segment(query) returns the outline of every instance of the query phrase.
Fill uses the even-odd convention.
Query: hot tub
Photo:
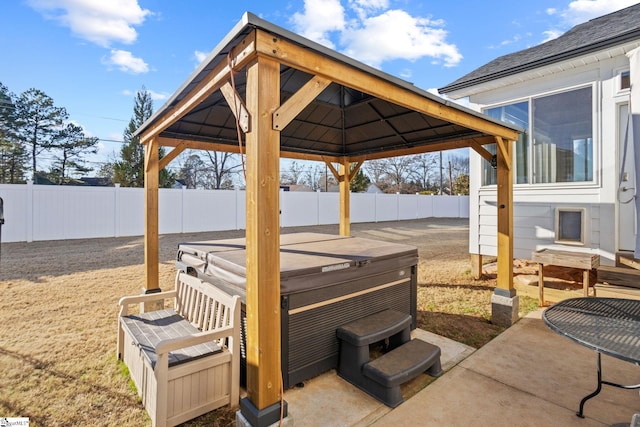
[[[288,388],[330,369],[337,367],[339,346],[335,330],[340,326],[368,315],[390,308],[412,315],[412,329],[416,323],[417,291],[417,248],[407,245],[362,238],[312,233],[281,234],[280,260],[281,264],[281,354],[284,387]],[[246,335],[244,319],[246,286],[246,250],[244,238],[235,239],[181,243],[178,248],[177,267],[230,293],[240,295],[243,300],[243,342]],[[246,361],[242,344],[243,373]]]

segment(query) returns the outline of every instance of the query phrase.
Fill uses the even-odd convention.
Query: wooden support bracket
[[[473,149],[475,151],[486,160],[489,162],[493,161],[492,160],[493,155],[491,153],[475,140],[470,140],[469,143],[469,147]]]
[[[163,157],[159,161],[159,170],[163,170],[167,165],[187,148],[188,148],[188,141],[182,141],[168,153]]]
[[[256,56],[256,34],[253,32],[248,35],[237,46],[232,49],[231,56],[231,66],[225,62],[221,62],[186,96],[179,102],[160,120],[155,123],[140,134],[140,141],[144,144],[152,138],[158,135],[169,126],[177,121],[205,99],[222,85],[229,77],[233,69],[241,68]]]
[[[318,76],[314,76],[301,88],[273,113],[273,129],[281,131],[312,101],[331,83],[331,80]]]
[[[502,154],[502,158],[504,162],[504,166],[509,170],[511,170],[511,160],[510,151],[506,145],[507,144],[511,142],[509,141],[505,141],[502,137],[498,136],[495,137],[498,148]]]
[[[250,131],[250,115],[241,97],[228,81],[225,84],[221,86],[220,90],[232,111],[243,132],[246,133]]]
[[[338,182],[342,182],[344,179],[344,178],[332,164],[333,163],[326,161],[328,162],[325,162],[328,168],[332,173],[335,178]]]
[[[354,164],[354,166],[350,172],[349,173],[349,181],[351,182],[360,169],[364,162],[357,162],[352,164]]]
[[[152,150],[157,150],[158,146],[157,142],[157,138],[153,138],[147,143],[147,147],[145,147],[144,156],[144,169],[146,173],[149,173],[152,166]]]

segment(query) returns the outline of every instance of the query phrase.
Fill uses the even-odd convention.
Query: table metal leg
[[[597,378],[598,382],[596,390],[582,399],[580,403],[579,410],[576,415],[581,418],[584,418],[583,412],[583,408],[586,401],[599,394],[602,388],[602,384],[601,361],[601,356],[600,352],[597,352]]]
[[[582,399],[580,403],[579,411],[575,414],[581,418],[584,418],[583,411],[584,405],[586,401],[599,394],[602,388],[603,384],[619,388],[626,389],[636,389],[640,388],[640,384],[630,385],[623,385],[607,381],[602,381],[601,357],[601,353],[597,350],[597,376],[598,384],[596,390]]]

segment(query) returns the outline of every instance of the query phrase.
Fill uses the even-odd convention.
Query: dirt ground
[[[1,244],[0,273],[0,379],[0,417],[29,417],[32,426],[136,426],[149,424],[146,414],[115,358],[117,302],[121,296],[139,294],[144,285],[143,238],[131,237]],[[418,247],[420,259],[419,269],[418,326],[479,348],[502,330],[490,323],[490,298],[495,283],[493,279],[474,280],[469,277],[468,221],[457,219],[426,219],[412,221],[352,224],[352,236],[400,242]],[[179,242],[228,238],[244,236],[244,230],[234,231],[165,235],[160,237],[160,287],[166,289],[173,287],[176,250]],[[216,414],[202,417],[188,425],[227,425],[233,422]],[[285,228],[282,233],[308,231],[338,234],[338,226],[325,226]]]

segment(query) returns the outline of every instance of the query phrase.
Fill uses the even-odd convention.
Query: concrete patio
[[[550,330],[541,319],[542,310],[533,312],[477,351],[467,346],[424,331],[415,331],[416,335],[441,347],[444,374],[434,381],[425,375],[403,390],[405,402],[392,410],[343,380],[333,370],[309,381],[301,388],[294,388],[285,393],[294,426],[389,426],[393,425],[468,426],[628,426],[634,413],[640,412],[640,398],[637,390],[624,390],[604,385],[600,394],[586,403],[584,420],[575,415],[581,399],[596,388],[596,353]],[[606,356],[602,356],[603,379],[625,384],[640,384],[640,367]],[[413,390],[423,387],[425,383],[429,384],[413,395]]]

